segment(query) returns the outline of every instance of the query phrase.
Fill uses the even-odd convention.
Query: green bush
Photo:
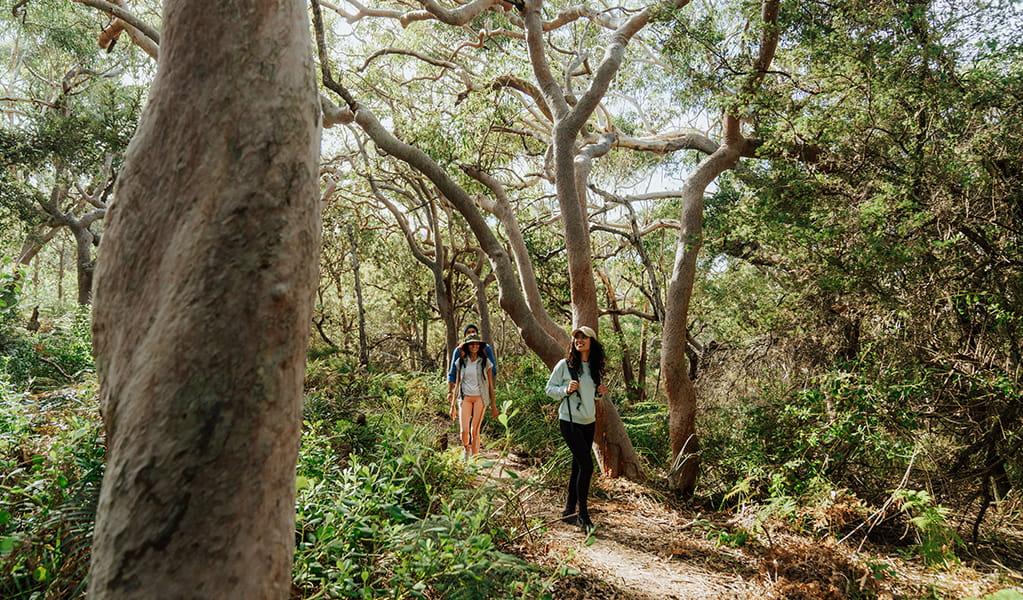
[[[0,368],[12,383],[37,390],[55,389],[63,385],[73,384],[95,368],[92,353],[90,316],[87,308],[83,307],[58,321],[52,329],[23,335],[14,335],[2,340],[3,357],[0,361]]]
[[[498,489],[473,483],[474,475],[454,460],[455,453],[439,453],[423,445],[414,427],[389,427],[374,450],[363,454],[352,454],[344,461],[324,460],[341,432],[327,428],[307,428],[299,464],[298,545],[296,552],[294,586],[299,597],[416,598],[436,597],[472,599],[535,597],[546,585],[536,568],[501,550],[500,543],[506,535],[497,516]]]
[[[0,586],[0,597],[15,599],[38,598],[45,591],[49,597],[77,597],[82,591],[87,568],[95,510],[104,463],[104,449],[96,400],[92,385],[64,388],[60,393],[30,398],[17,396],[8,387],[0,411]]]
[[[875,500],[883,500],[895,477],[900,476],[912,458],[917,441],[912,434],[917,419],[912,399],[926,393],[918,384],[900,381],[901,374],[880,377],[835,371],[820,375],[812,384],[798,391],[752,399],[741,399],[707,417],[703,456],[705,467],[719,485],[730,487],[734,482],[749,479],[753,482],[754,495],[799,497],[815,493],[822,483],[837,488],[849,488],[859,495]]]

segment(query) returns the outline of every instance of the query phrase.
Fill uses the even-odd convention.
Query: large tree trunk
[[[694,284],[697,259],[702,243],[702,219],[706,187],[724,171],[734,167],[740,155],[738,148],[743,141],[739,132],[739,120],[727,116],[725,142],[697,167],[684,186],[680,237],[666,302],[661,355],[661,367],[669,410],[669,432],[673,461],[669,477],[669,484],[684,496],[690,496],[695,488],[699,465],[699,444],[695,429],[696,393],[686,365],[688,310]]]
[[[723,143],[698,165],[683,186],[681,229],[672,276],[665,304],[661,365],[669,408],[669,434],[673,458],[668,483],[681,495],[688,496],[694,492],[699,469],[699,441],[696,435],[695,421],[697,404],[694,386],[686,365],[688,310],[695,279],[696,264],[702,241],[703,196],[707,188],[721,173],[734,167],[741,156],[754,155],[741,132],[741,121],[733,114],[727,114],[724,120]],[[748,98],[758,89],[773,59],[780,34],[778,20],[780,0],[764,0],[762,6],[762,25],[760,51],[751,71],[744,83],[740,97]]]
[[[94,334],[108,449],[108,465],[99,502],[88,591],[89,598],[288,598],[294,542],[295,469],[300,433],[304,365],[320,246],[319,194],[317,188],[319,113],[305,5],[299,0],[204,1],[171,0],[166,3],[158,69],[149,104],[127,154],[100,253],[96,276]]]
[[[77,226],[71,228],[76,242],[76,265],[78,292],[77,299],[79,305],[86,306],[90,304],[92,296],[92,291],[95,268],[95,261],[92,256],[92,248],[95,237],[88,227]]]
[[[617,409],[608,394],[596,399],[597,407],[597,421],[593,447],[603,475],[609,477],[624,477],[633,481],[644,481],[646,477]]]

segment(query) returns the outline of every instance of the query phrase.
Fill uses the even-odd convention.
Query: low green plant
[[[75,384],[94,370],[94,361],[92,353],[90,316],[87,308],[83,307],[58,319],[45,331],[10,336],[4,340],[3,355],[0,366],[11,383],[33,390],[50,390]]]
[[[420,443],[420,432],[409,426],[386,425],[381,443],[367,453],[350,455],[346,461],[323,461],[323,452],[335,444],[330,429],[306,429],[299,465],[298,542],[295,561],[294,585],[300,597],[407,598],[443,597],[464,599],[537,597],[546,585],[537,569],[502,550],[499,543],[506,537],[496,510],[498,488],[472,482],[474,476],[457,460],[455,452],[439,453]]]
[[[1010,589],[1006,588],[992,593],[982,597],[983,598],[975,597],[971,597],[963,600],[1023,600],[1023,593],[1017,589]]]
[[[899,489],[892,492],[892,499],[897,507],[910,516],[909,521],[917,533],[917,553],[928,565],[945,565],[958,562],[955,549],[965,545],[948,523],[949,509],[935,504],[933,499],[926,491]]]
[[[15,393],[9,388],[4,391],[4,402],[0,404],[0,596],[14,600],[47,597],[77,598],[83,593],[96,506],[103,471],[104,449],[100,433],[100,421],[92,384],[64,389],[61,393],[30,397]]]

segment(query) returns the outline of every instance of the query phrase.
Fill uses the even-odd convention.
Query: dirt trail
[[[741,561],[707,541],[692,540],[684,545],[679,544],[679,533],[692,526],[692,520],[652,499],[644,488],[623,480],[611,480],[595,477],[590,502],[590,515],[597,527],[589,539],[577,526],[565,524],[558,519],[563,507],[563,490],[546,488],[533,491],[521,507],[524,523],[543,524],[523,549],[530,560],[549,567],[565,566],[579,573],[562,579],[555,590],[555,599],[699,600],[764,598],[763,589],[749,581],[757,573],[744,567]],[[505,470],[512,471],[525,480],[535,476],[531,467],[513,458],[497,462],[499,456],[484,454],[484,458],[496,463],[485,471],[491,477],[506,478]]]
[[[559,521],[564,494],[560,486],[538,486],[532,467],[513,458],[503,460],[485,453],[483,458],[495,462],[479,474],[508,480],[506,469],[532,484],[528,497],[517,509],[532,533],[515,550],[529,560],[553,569],[563,566],[579,573],[560,579],[553,590],[554,599],[623,600],[810,600],[839,600],[856,597],[873,597],[882,600],[904,597],[916,590],[929,589],[938,598],[959,599],[970,596],[981,597],[1001,587],[988,575],[969,570],[937,580],[912,564],[880,554],[870,558],[889,575],[881,580],[850,548],[819,540],[777,533],[769,545],[753,540],[736,548],[718,542],[712,532],[738,531],[733,514],[702,515],[675,510],[656,500],[648,488],[622,480],[594,478],[589,511],[597,527],[590,540],[579,528]]]

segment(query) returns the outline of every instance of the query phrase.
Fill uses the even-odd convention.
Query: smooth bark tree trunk
[[[603,475],[607,477],[624,477],[632,481],[644,481],[646,477],[617,409],[609,395],[597,398],[597,421],[593,447]]]
[[[76,242],[76,269],[78,289],[77,300],[79,305],[86,306],[91,303],[93,282],[95,269],[95,260],[92,255],[92,248],[95,237],[87,227],[77,226],[71,226],[72,232]]]
[[[699,469],[699,443],[695,426],[697,405],[695,389],[687,367],[686,353],[689,304],[694,286],[697,260],[702,244],[702,221],[705,190],[718,176],[735,165],[739,157],[738,145],[742,142],[738,120],[728,116],[725,141],[716,151],[701,162],[684,184],[680,235],[671,279],[666,300],[660,367],[669,408],[669,435],[673,459],[668,483],[683,496],[689,496],[694,492]]]
[[[649,396],[646,390],[647,382],[647,369],[649,353],[649,344],[647,336],[648,329],[645,320],[641,325],[639,348],[639,355],[637,368],[638,375],[636,385],[637,385],[635,402],[642,402]]]
[[[683,188],[681,226],[679,242],[666,300],[660,365],[669,406],[669,434],[673,457],[668,483],[683,496],[691,496],[695,489],[699,468],[699,442],[696,432],[696,393],[690,373],[686,366],[686,353],[688,337],[688,309],[694,285],[697,259],[702,243],[702,220],[706,188],[724,171],[734,168],[740,157],[754,155],[741,131],[741,120],[733,113],[725,115],[723,140],[721,145],[700,163],[687,180]],[[759,53],[739,93],[739,98],[750,98],[761,85],[773,59],[780,36],[778,22],[780,0],[763,0],[761,13],[762,27]]]
[[[364,367],[369,366],[369,350],[366,329],[365,307],[361,283],[361,273],[357,250],[357,239],[355,233],[354,226],[348,224],[348,233],[351,249],[351,258],[354,280],[354,284],[357,303],[358,324],[359,364]]]
[[[320,235],[318,182],[319,110],[305,4],[299,0],[202,1],[169,0],[165,4],[159,62],[148,105],[128,151],[111,207],[96,271],[94,338],[109,457],[98,507],[88,594],[90,600],[195,598],[284,599],[289,596],[295,529],[295,469],[300,433],[304,363],[316,284]]]

